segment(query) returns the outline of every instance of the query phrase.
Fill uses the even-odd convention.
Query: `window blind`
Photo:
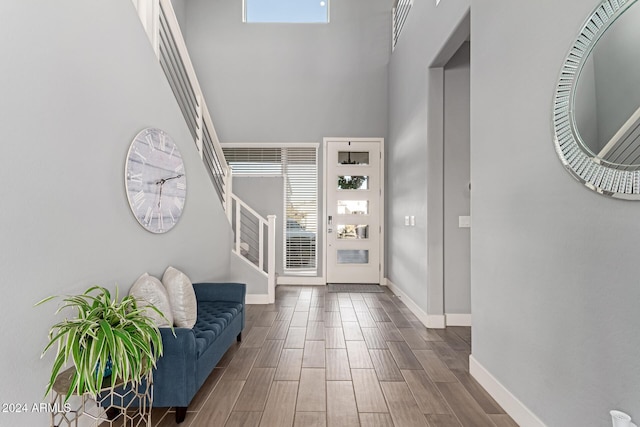
[[[223,147],[224,154],[235,175],[260,177],[261,176],[284,176],[284,188],[283,225],[283,266],[285,274],[296,275],[315,275],[317,271],[318,192],[317,146],[301,147],[235,147]]]
[[[281,148],[230,147],[228,148],[223,147],[223,151],[228,164],[232,168],[234,175],[250,176],[273,175],[283,175],[282,159]]]
[[[318,194],[317,149],[313,148],[283,148],[285,180],[285,211],[287,220],[284,224],[285,242],[285,270],[308,270],[315,273],[317,265],[317,257],[318,203],[317,198]]]

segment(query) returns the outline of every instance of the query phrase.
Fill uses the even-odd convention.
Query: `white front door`
[[[381,154],[382,140],[369,140],[325,139],[326,150],[325,169],[326,219],[325,217],[327,283],[380,283],[381,277],[382,190]]]

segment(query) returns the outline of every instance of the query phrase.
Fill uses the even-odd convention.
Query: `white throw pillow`
[[[194,289],[190,280],[184,273],[170,266],[165,270],[162,281],[167,291],[173,315],[174,323],[175,327],[180,327],[191,328],[195,325],[197,317],[197,303]]]
[[[145,307],[152,304],[162,312],[167,319],[162,318],[156,311],[148,308],[146,310],[146,315],[150,317],[158,327],[167,327],[173,325],[173,316],[168,295],[166,290],[159,279],[145,273],[138,278],[129,291],[129,295],[134,296],[138,301],[139,307]]]

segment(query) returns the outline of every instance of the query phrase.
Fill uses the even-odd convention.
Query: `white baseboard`
[[[269,304],[269,295],[267,294],[247,294],[245,297],[245,304]]]
[[[506,388],[483,366],[470,354],[469,361],[470,373],[478,382],[495,400],[518,425],[522,427],[546,427],[544,423],[519,400]]]
[[[445,314],[446,322],[446,326],[464,326],[471,327],[471,314]]]
[[[277,276],[277,285],[294,285],[311,286],[326,285],[326,281],[324,277],[316,277],[294,276]]]
[[[428,328],[437,329],[444,329],[446,326],[445,320],[445,316],[443,315],[428,315],[427,318],[427,323],[424,325]]]
[[[445,328],[445,315],[430,315],[425,312],[406,294],[400,289],[390,280],[386,279],[387,285],[392,292],[402,300],[402,301],[417,318],[428,328],[441,329]]]

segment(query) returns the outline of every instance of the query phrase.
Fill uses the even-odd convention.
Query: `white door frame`
[[[323,140],[323,173],[322,200],[323,202],[321,222],[322,226],[322,272],[324,284],[326,285],[327,275],[327,206],[328,148],[328,141],[347,142],[376,142],[380,144],[380,185],[381,189],[380,200],[380,237],[379,241],[380,245],[380,256],[379,283],[386,286],[385,271],[385,179],[385,161],[384,138],[358,138],[336,137],[325,137]]]

